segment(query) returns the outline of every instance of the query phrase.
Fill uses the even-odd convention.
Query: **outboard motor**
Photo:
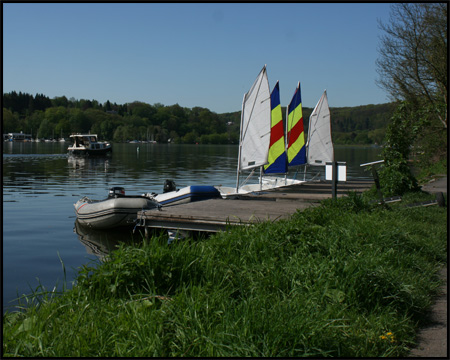
[[[111,189],[110,187],[108,198],[118,197],[123,196],[125,196],[125,191],[123,187],[112,187]]]
[[[163,193],[174,191],[176,191],[176,186],[174,181],[167,179],[166,181],[165,179]]]

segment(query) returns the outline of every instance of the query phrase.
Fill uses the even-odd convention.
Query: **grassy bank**
[[[437,270],[447,262],[447,208],[435,206],[405,209],[396,204],[387,209],[369,204],[363,197],[352,194],[347,198],[324,202],[323,206],[296,213],[291,220],[242,228],[215,235],[206,240],[176,242],[169,246],[163,238],[154,238],[138,246],[124,246],[111,254],[110,260],[99,266],[86,266],[80,271],[75,288],[55,298],[42,299],[41,305],[20,313],[10,313],[3,317],[3,356],[89,357],[110,356],[122,357],[179,356],[211,357],[216,356],[314,356],[357,357],[403,356],[414,342],[417,329],[425,320],[425,314],[439,285]],[[416,195],[408,200],[425,200],[425,195],[418,199]]]

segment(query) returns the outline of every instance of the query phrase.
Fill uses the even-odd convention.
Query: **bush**
[[[413,118],[409,104],[404,102],[397,107],[386,132],[386,145],[383,150],[384,164],[380,172],[380,184],[384,196],[389,196],[402,195],[406,192],[419,190],[417,181],[413,175],[407,161],[409,158],[412,145],[416,136],[419,131],[419,125],[412,123]]]
[[[391,162],[387,165],[383,166],[379,173],[381,190],[384,196],[401,196],[407,192],[420,190],[418,183],[416,179],[412,174],[410,169],[405,160],[401,160]]]

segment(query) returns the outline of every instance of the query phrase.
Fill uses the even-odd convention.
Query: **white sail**
[[[268,163],[268,154],[270,138],[271,112],[270,92],[269,87],[266,66],[264,66],[250,90],[244,96],[241,119],[240,149],[238,171],[247,170],[264,165]]]
[[[313,111],[309,119],[308,137],[307,144],[307,164],[312,165],[319,165],[324,166],[326,162],[330,162],[334,161],[334,152],[331,134],[331,125],[330,112],[328,103],[326,89]]]

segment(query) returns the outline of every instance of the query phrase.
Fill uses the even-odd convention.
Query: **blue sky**
[[[64,95],[68,98],[97,100],[102,103],[108,100],[120,104],[137,101],[167,105],[178,104],[183,107],[201,106],[218,113],[240,111],[244,93],[248,91],[262,67],[267,64],[270,89],[280,80],[281,106],[287,106],[300,80],[303,106],[313,108],[326,88],[331,107],[354,106],[389,102],[388,95],[375,84],[380,32],[377,19],[387,23],[391,5],[387,3],[260,3],[164,4],[150,3],[3,3],[3,92],[19,91],[31,94],[41,93],[51,98]]]

